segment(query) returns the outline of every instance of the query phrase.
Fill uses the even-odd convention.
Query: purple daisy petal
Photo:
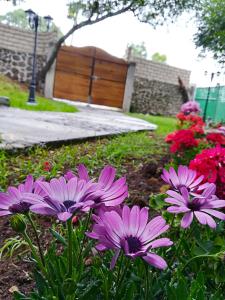
[[[165,260],[160,256],[153,253],[148,253],[147,255],[142,258],[149,264],[159,269],[162,269],[163,270],[167,268],[167,264]]]
[[[193,212],[186,212],[181,221],[181,227],[184,228],[188,228],[192,222],[193,220]]]
[[[131,208],[125,205],[122,209],[122,211],[115,208],[108,210],[101,209],[98,216],[93,217],[95,222],[92,233],[86,233],[90,238],[97,239],[98,243],[96,247],[101,251],[109,249],[116,251],[111,263],[111,268],[113,268],[119,255],[120,251],[123,251],[126,256],[132,259],[139,257],[143,258],[150,264],[162,269],[166,267],[165,261],[157,255],[148,252],[149,248],[153,249],[154,248],[163,247],[172,245],[172,241],[167,238],[158,239],[154,241],[155,238],[166,231],[169,227],[161,216],[153,218],[148,224],[148,209],[144,208],[140,209],[137,205]]]
[[[120,249],[116,250],[116,251],[112,259],[110,266],[110,270],[112,270],[115,266],[115,265],[120,253]]]

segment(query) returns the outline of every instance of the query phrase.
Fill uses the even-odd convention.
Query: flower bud
[[[13,230],[19,233],[21,233],[25,231],[26,229],[26,225],[25,218],[24,216],[20,214],[15,214],[17,215],[13,215],[10,219],[10,223]]]
[[[77,216],[73,216],[72,220],[72,224],[75,225],[78,223],[79,218]]]

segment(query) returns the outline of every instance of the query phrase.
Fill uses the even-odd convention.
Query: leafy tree
[[[165,63],[166,63],[167,59],[167,56],[163,54],[161,54],[158,52],[157,52],[153,54],[152,57],[152,61],[156,62]]]
[[[219,59],[220,62],[225,62],[225,0],[208,0],[203,7],[198,19],[198,30],[194,37],[195,42],[198,47],[202,47],[203,51],[209,50],[213,52],[215,58]]]
[[[43,79],[54,61],[61,46],[69,36],[73,34],[77,30],[83,27],[97,23],[106,19],[129,11],[133,13],[140,21],[148,23],[155,27],[155,26],[160,25],[167,21],[174,21],[176,17],[182,14],[182,12],[189,10],[198,10],[204,0],[70,0],[68,6],[68,16],[74,20],[73,25],[67,33],[59,38],[55,45],[49,58],[40,75]],[[10,0],[15,4],[20,0]]]
[[[0,15],[0,22],[4,24],[6,24],[10,26],[14,26],[20,28],[28,30],[30,27],[25,13],[24,10],[20,9],[18,9],[11,12],[9,12],[4,15]],[[45,32],[46,30],[46,26],[44,18],[41,17],[40,20],[40,25],[39,29],[41,32]],[[60,38],[61,35],[62,37],[62,33],[58,27],[53,23],[50,29],[52,31],[57,31]]]
[[[198,9],[201,4],[202,0],[125,0],[121,1],[113,0],[73,0],[69,2],[68,7],[69,16],[76,20],[73,24],[70,30],[57,41],[47,62],[41,73],[41,77],[44,78],[54,61],[61,46],[69,36],[82,27],[94,24],[114,16],[130,11],[142,22],[146,22],[154,26],[161,24],[168,20],[172,20],[172,21],[184,11],[187,10]]]
[[[145,58],[146,60],[147,56],[147,50],[144,42],[140,43],[142,44],[138,44],[130,43],[127,45],[125,57],[128,59],[129,59],[130,55],[132,55],[136,57]]]

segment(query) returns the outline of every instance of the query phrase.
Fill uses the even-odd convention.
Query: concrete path
[[[0,107],[0,148],[4,148],[8,149],[29,147],[35,144],[46,143],[66,142],[76,140],[111,135],[128,132],[133,132],[145,130],[155,130],[157,126],[141,120],[124,115],[123,113],[109,110],[105,110],[94,108],[81,106],[77,108],[81,111],[76,113],[37,112],[21,110],[12,108]]]

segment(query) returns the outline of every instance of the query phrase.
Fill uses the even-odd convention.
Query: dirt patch
[[[149,160],[148,163],[141,162],[137,165],[132,163],[132,160],[124,164],[124,168],[126,171],[129,190],[129,201],[133,203],[142,206],[148,205],[149,196],[153,193],[158,193],[163,183],[160,177],[163,167],[168,161],[170,157],[158,158],[158,159],[154,157],[154,160]],[[17,288],[24,293],[29,293],[34,287],[34,283],[32,279],[32,264],[25,260],[23,261],[19,260],[14,255],[13,259],[5,259],[0,262],[0,299],[5,300],[12,299],[12,293],[13,289]],[[1,248],[5,239],[15,236],[15,234],[10,228],[9,222],[7,218],[0,218],[0,246]],[[49,218],[40,218],[41,225],[47,229],[51,223]],[[44,241],[45,247],[49,242],[48,229],[44,235]]]

